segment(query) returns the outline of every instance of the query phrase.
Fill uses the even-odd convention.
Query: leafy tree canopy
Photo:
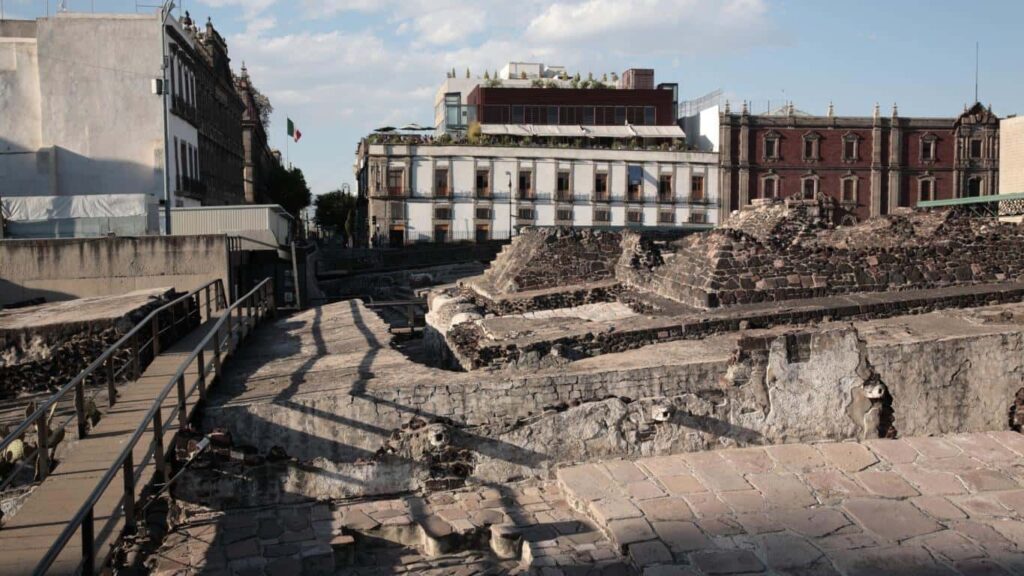
[[[288,169],[276,164],[271,170],[269,176],[269,194],[272,200],[283,207],[290,214],[298,220],[302,210],[311,204],[311,193],[301,169],[294,167]]]

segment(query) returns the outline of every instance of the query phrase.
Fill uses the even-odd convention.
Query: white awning
[[[609,138],[667,138],[682,139],[686,137],[685,132],[677,125],[661,126],[636,126],[632,125],[612,126],[550,125],[496,124],[482,124],[482,134],[492,135],[534,136],[541,137],[582,137]]]

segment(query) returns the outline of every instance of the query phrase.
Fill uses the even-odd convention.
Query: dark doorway
[[[981,195],[981,188],[982,180],[979,178],[973,178],[968,180],[968,197],[977,197]]]
[[[389,245],[392,247],[402,247],[405,243],[405,232],[403,228],[391,228],[389,235]]]

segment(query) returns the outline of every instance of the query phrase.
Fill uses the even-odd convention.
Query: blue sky
[[[202,22],[208,15],[227,40],[236,71],[244,59],[256,84],[270,97],[276,109],[271,126],[272,145],[285,148],[285,117],[291,117],[303,133],[302,142],[290,146],[291,161],[304,170],[315,193],[323,193],[353,180],[351,166],[357,140],[377,125],[433,124],[433,95],[453,65],[461,74],[499,69],[508,60],[540,61],[598,75],[631,67],[655,67],[657,82],[678,82],[683,100],[721,88],[732,101],[751,100],[755,112],[791,99],[799,109],[823,114],[831,100],[838,114],[869,115],[876,100],[887,114],[895,101],[903,115],[953,116],[974,98],[975,40],[981,42],[980,99],[1001,116],[1024,112],[1024,72],[1020,63],[1024,42],[1019,25],[1024,19],[1024,3],[1019,0],[853,0],[520,0],[512,3],[489,0],[182,0],[177,3]],[[66,0],[70,11],[135,11],[136,0]],[[40,16],[45,11],[46,0],[3,0],[7,17]],[[51,12],[59,0],[49,0]]]

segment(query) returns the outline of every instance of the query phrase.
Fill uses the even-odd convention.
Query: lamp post
[[[513,194],[512,187],[512,180],[510,171],[505,171],[508,179],[509,201],[509,241],[511,241],[513,233],[513,229],[512,198]]]
[[[162,5],[161,12],[160,33],[159,37],[161,44],[161,92],[163,112],[164,164],[164,179],[163,179],[165,212],[164,216],[165,222],[165,235],[171,235],[171,206],[170,173],[169,126],[167,94],[168,88],[168,65],[165,36],[166,32],[166,21],[175,6],[174,1],[168,0]]]

